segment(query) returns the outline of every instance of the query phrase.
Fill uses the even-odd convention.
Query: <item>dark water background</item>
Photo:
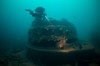
[[[13,50],[22,48],[24,45],[25,44],[27,43],[28,31],[31,26],[32,22],[34,19],[29,13],[24,10],[26,9],[30,9],[34,11],[35,9],[36,8],[40,6],[44,7],[46,10],[47,16],[48,18],[51,17],[55,19],[59,20],[63,18],[65,18],[70,22],[74,24],[77,29],[78,37],[79,38],[83,40],[89,40],[91,35],[91,31],[92,32],[100,31],[99,27],[100,23],[98,22],[100,22],[99,15],[100,17],[100,13],[99,9],[100,7],[99,3],[100,5],[100,0],[0,0],[0,30],[1,28],[0,33],[0,50],[7,51],[10,47],[10,51],[12,48]],[[98,28],[97,26],[98,24]],[[96,29],[98,30],[95,30]]]

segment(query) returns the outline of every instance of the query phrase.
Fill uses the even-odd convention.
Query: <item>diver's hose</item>
[[[50,22],[50,21],[47,17],[46,15],[45,17],[48,22]]]

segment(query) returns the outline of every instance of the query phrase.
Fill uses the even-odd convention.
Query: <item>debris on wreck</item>
[[[57,48],[55,49],[59,48],[57,49],[62,48],[63,48],[67,45],[71,45],[71,43],[73,43],[77,41],[77,32],[75,26],[69,22],[65,19],[64,19],[60,21],[54,20],[50,20],[49,24],[48,21],[44,21],[39,23],[40,22],[33,22],[32,28],[29,30],[29,40],[30,44],[36,46],[44,47]]]

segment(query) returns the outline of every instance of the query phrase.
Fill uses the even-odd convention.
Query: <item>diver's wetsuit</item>
[[[36,20],[40,20],[40,21],[45,19],[45,14],[34,13],[30,13],[32,16],[36,18]]]
[[[37,9],[36,7],[35,14],[33,11],[25,9],[27,10],[25,11],[29,11],[33,18],[34,16],[35,18],[35,20],[39,22],[42,21],[44,21],[46,18],[45,9],[42,7],[38,7]]]

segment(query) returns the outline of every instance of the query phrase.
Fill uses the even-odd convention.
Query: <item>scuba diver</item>
[[[46,17],[45,10],[43,7],[39,7],[35,9],[35,12],[31,11],[33,10],[26,9],[26,11],[29,11],[32,16],[36,18],[36,20],[40,21],[46,19],[48,22],[48,18]]]

